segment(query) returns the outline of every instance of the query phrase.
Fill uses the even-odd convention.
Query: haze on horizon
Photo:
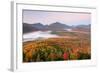
[[[53,12],[49,11],[43,11],[29,10],[23,10],[23,23],[27,23],[32,24],[37,23],[41,23],[45,25],[48,25],[52,23],[57,22],[63,23],[69,25],[81,25],[79,24],[86,25],[91,24],[91,14],[89,13],[80,13],[66,12],[57,12],[51,11]]]

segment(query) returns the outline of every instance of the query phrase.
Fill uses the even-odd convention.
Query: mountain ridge
[[[45,25],[41,23],[32,23],[34,24],[23,23],[23,33],[26,33],[34,31],[40,31],[38,30],[42,31],[46,31],[48,30],[55,31],[62,31],[66,29],[80,30],[82,29],[83,30],[88,30],[89,32],[90,28],[90,24],[86,25],[82,25],[81,23],[81,25],[73,26],[69,26],[69,25],[58,22],[55,22],[48,25]]]

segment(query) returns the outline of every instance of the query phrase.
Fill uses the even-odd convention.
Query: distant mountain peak
[[[41,23],[34,23],[31,25],[42,25],[43,27],[43,24]]]
[[[60,22],[53,22],[55,23],[50,23],[53,24],[64,24]],[[66,25],[65,23],[64,25]]]
[[[57,24],[63,24],[59,22],[54,22],[53,25],[54,23]]]

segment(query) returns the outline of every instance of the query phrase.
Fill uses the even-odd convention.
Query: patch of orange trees
[[[75,60],[90,59],[91,57],[91,51],[90,46],[91,46],[89,41],[88,40],[76,39],[59,38],[48,38],[50,39],[40,40],[27,42],[23,43],[23,62],[33,62],[48,61],[56,61],[71,60]]]

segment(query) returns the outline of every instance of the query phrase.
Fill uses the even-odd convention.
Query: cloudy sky
[[[27,23],[31,24],[36,23],[41,23],[45,25],[48,25],[52,23],[57,22],[63,23],[69,25],[74,25],[85,24],[83,25],[91,24],[91,14],[89,13],[79,13],[65,12],[55,12],[45,11],[41,11],[27,10],[23,10],[23,23]]]

